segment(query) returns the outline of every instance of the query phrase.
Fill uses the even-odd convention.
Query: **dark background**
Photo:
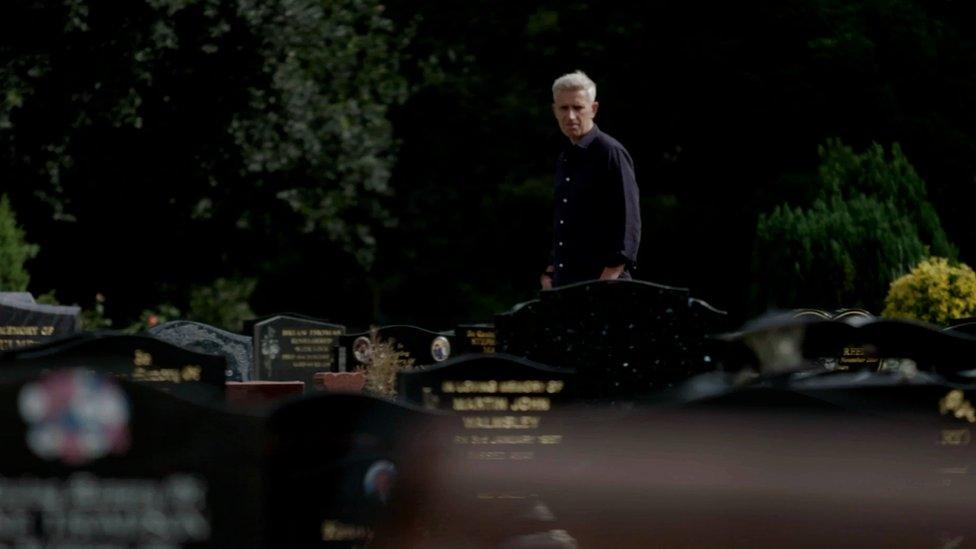
[[[97,292],[105,295],[107,314],[123,323],[165,302],[187,310],[191,288],[222,278],[256,280],[249,304],[255,313],[302,312],[355,326],[404,322],[445,330],[457,322],[488,321],[494,313],[535,297],[549,237],[552,166],[562,138],[549,109],[553,78],[579,68],[598,83],[599,125],[630,149],[641,189],[644,226],[638,277],[684,287],[741,321],[768,306],[750,301],[753,286],[783,274],[754,268],[756,220],[779,204],[807,202],[818,164],[817,147],[834,136],[857,149],[898,142],[928,186],[929,197],[962,261],[974,263],[976,225],[970,222],[976,171],[976,19],[970,2],[909,0],[692,2],[524,2],[292,1],[108,2],[72,0],[59,4],[15,0],[0,8],[0,85],[5,93],[0,119],[0,192],[8,194],[29,240],[41,251],[28,265],[34,294],[55,290],[59,301],[91,305]],[[777,303],[781,307],[818,305],[814,303]]]

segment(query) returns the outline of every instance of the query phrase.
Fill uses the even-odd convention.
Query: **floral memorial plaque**
[[[0,545],[8,547],[257,547],[263,546],[263,493],[261,487],[260,451],[263,446],[263,428],[258,420],[203,407],[136,383],[101,374],[82,367],[56,367],[17,381],[0,383],[0,424],[5,435],[4,450],[0,456],[0,514],[4,519],[0,529]]]

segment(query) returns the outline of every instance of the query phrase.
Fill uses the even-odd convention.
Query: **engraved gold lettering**
[[[540,422],[540,418],[536,416],[471,416],[462,418],[465,429],[538,429]]]
[[[536,411],[549,411],[551,406],[550,399],[545,397],[531,397],[523,396],[515,399],[511,406],[511,410],[515,412]]]
[[[0,335],[11,336],[36,336],[40,335],[40,327],[34,326],[0,326]]]
[[[199,366],[192,365],[184,366],[181,372],[181,379],[184,381],[199,381],[201,378],[202,368]]]
[[[496,452],[484,451],[472,451],[467,453],[467,458],[472,460],[487,461],[498,461],[507,459],[507,452],[501,451]]]
[[[54,326],[42,326],[40,332],[42,336],[50,336],[54,334],[55,328]]]
[[[970,444],[971,436],[969,429],[943,429],[941,432],[941,437],[940,444],[947,446],[965,446]]]
[[[446,381],[442,383],[442,391],[446,393],[486,393],[491,394],[497,392],[498,382],[493,380],[486,381],[466,380],[461,381]]]
[[[141,350],[136,349],[134,353],[133,364],[139,367],[144,367],[151,366],[152,362],[152,358],[151,354]]]
[[[456,397],[452,399],[452,408],[456,411],[508,411],[508,399],[504,397],[495,397],[481,396],[479,397]]]
[[[556,380],[552,380],[547,383],[547,387],[546,392],[550,394],[556,394],[561,392],[564,388],[565,384],[563,381]]]
[[[517,381],[512,380],[508,381],[504,381],[499,384],[499,392],[506,393],[526,394],[539,393],[544,393],[546,390],[546,383],[542,381],[529,380],[523,381]]]
[[[351,525],[333,520],[325,520],[322,526],[322,541],[345,541],[368,540],[372,538],[372,533],[369,528],[363,526]]]

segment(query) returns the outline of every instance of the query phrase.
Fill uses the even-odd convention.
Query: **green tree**
[[[224,274],[229,263],[235,272],[260,273],[287,262],[282,256],[339,255],[348,278],[361,278],[375,260],[375,231],[392,225],[390,174],[397,150],[387,109],[405,99],[409,87],[400,72],[401,50],[411,37],[409,24],[395,26],[378,0],[138,0],[117,5],[93,0],[68,0],[42,3],[13,2],[0,18],[24,31],[0,40],[0,164],[12,198],[31,212],[32,233],[47,236],[45,250],[69,263],[82,248],[92,271],[68,282],[67,294],[80,294],[83,286],[115,289],[112,306],[130,308],[116,318],[133,317],[151,301],[185,301],[189,289]],[[123,254],[109,246],[89,246],[93,242],[109,241],[124,233],[140,240]],[[159,279],[165,281],[167,295],[160,295]]]
[[[858,306],[874,310],[879,308],[891,281],[907,271],[929,252],[955,258],[956,251],[947,239],[934,209],[927,199],[925,183],[916,173],[897,144],[892,146],[890,158],[877,143],[863,153],[856,153],[838,140],[830,140],[818,150],[821,158],[816,199],[807,207],[794,207],[784,204],[758,218],[754,263],[757,273],[753,291],[762,306],[786,308],[804,306],[831,308]]]
[[[15,214],[6,195],[1,195],[0,200],[0,291],[26,291],[30,278],[24,264],[36,255],[39,249],[37,245],[25,242],[25,234],[22,228],[18,226]]]

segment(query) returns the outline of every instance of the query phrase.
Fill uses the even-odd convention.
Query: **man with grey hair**
[[[561,131],[568,139],[556,164],[554,234],[551,263],[540,277],[541,287],[546,289],[588,280],[627,279],[636,264],[641,228],[639,197],[631,156],[617,140],[602,132],[593,122],[600,104],[596,101],[596,84],[580,70],[557,78],[553,84],[553,112]]]

